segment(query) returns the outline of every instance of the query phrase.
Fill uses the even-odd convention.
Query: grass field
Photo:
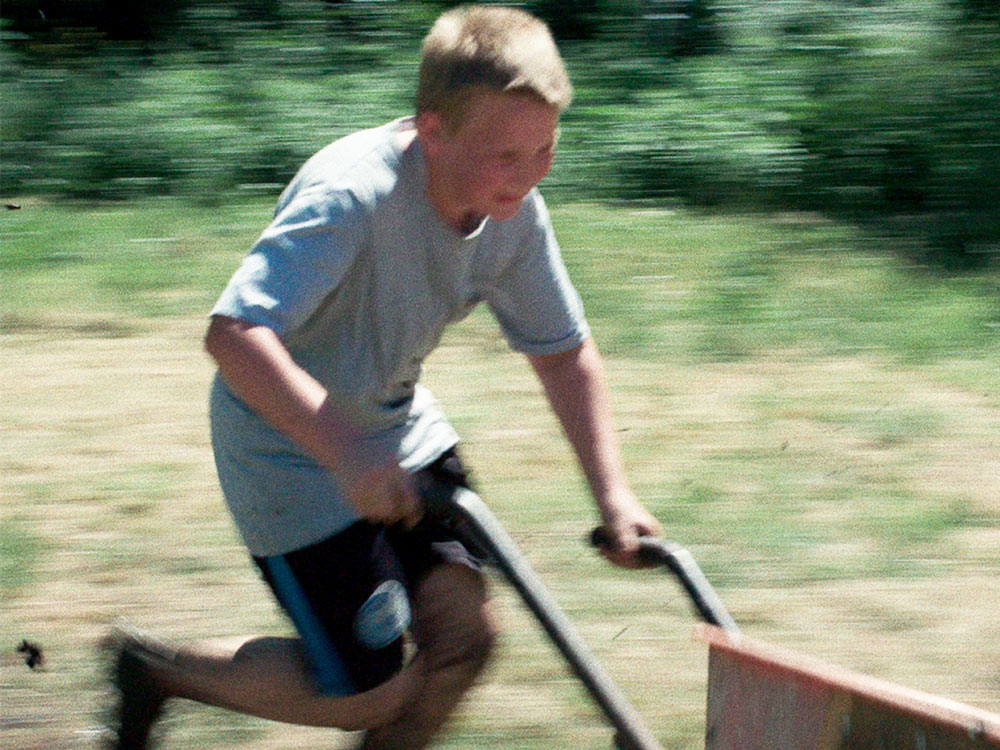
[[[675,539],[691,549],[748,635],[878,676],[1000,713],[1000,310],[997,275],[946,277],[873,250],[852,231],[811,216],[705,216],[575,205],[553,210],[568,265],[583,295],[598,343],[605,352],[623,446],[635,488]],[[246,561],[219,497],[208,441],[205,394],[213,370],[200,345],[206,310],[271,211],[264,201],[207,211],[165,202],[84,209],[24,201],[22,210],[0,213],[0,344],[2,652],[0,730],[4,750],[63,750],[93,747],[107,693],[98,643],[113,618],[123,615],[171,640],[288,629]],[[628,573],[609,568],[582,543],[595,518],[578,473],[523,361],[506,350],[488,314],[478,312],[451,332],[426,367],[426,378],[460,431],[480,489],[578,627],[667,748],[702,747],[707,654],[689,637],[694,619],[673,582],[658,572]],[[442,748],[610,748],[610,732],[511,592],[497,579],[493,587],[506,632],[493,665],[463,707]],[[349,747],[343,734],[273,724],[188,704],[169,713],[162,749]],[[24,637],[43,646],[46,665],[29,671],[15,650]]]

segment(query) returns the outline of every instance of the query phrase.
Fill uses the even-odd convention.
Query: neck
[[[455,197],[447,179],[433,163],[427,161],[427,177],[426,192],[429,200],[434,210],[444,222],[461,234],[466,235],[472,232],[485,218],[463,205],[462,201]]]

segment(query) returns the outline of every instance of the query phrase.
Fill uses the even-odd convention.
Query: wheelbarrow
[[[745,638],[690,553],[681,545],[655,538],[640,538],[639,555],[648,564],[662,566],[678,580],[702,621],[695,636],[710,645],[705,750],[1000,750],[1000,716],[822,663]],[[614,729],[614,746],[619,750],[663,750],[661,745],[576,631],[484,501],[472,490],[431,484],[421,488],[426,510],[469,544],[508,580],[576,674]],[[600,527],[591,533],[590,544],[602,547],[609,539]]]

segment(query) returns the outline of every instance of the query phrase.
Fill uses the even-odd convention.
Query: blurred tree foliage
[[[574,106],[566,113],[562,154],[547,186],[550,198],[614,199],[765,210],[822,211],[866,225],[897,248],[967,265],[997,256],[1000,234],[1000,120],[1000,13],[994,0],[761,0],[745,3],[716,0],[538,0],[521,4],[547,19],[559,39],[578,90]],[[178,194],[209,202],[247,190],[277,191],[312,152],[339,135],[405,114],[410,110],[421,36],[439,12],[457,2],[353,2],[349,0],[163,0],[151,4],[116,0],[4,0],[1,58],[2,191],[92,199],[124,199],[143,195]]]

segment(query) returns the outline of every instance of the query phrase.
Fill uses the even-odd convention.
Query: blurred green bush
[[[923,256],[931,255],[950,265],[977,265],[1000,252],[1000,202],[995,200],[1000,170],[1000,26],[973,2],[821,2],[795,1],[746,4],[724,16],[727,45],[723,52],[676,63],[663,86],[644,86],[620,106],[630,116],[613,118],[617,191],[627,199],[673,199],[698,205],[821,211],[861,223],[892,248]]]
[[[1000,180],[1000,20],[995,3],[976,0],[762,0],[752,3],[699,0],[590,0],[525,3],[549,21],[560,40],[577,88],[576,102],[566,115],[561,157],[548,181],[549,199],[576,198],[678,203],[748,210],[803,210],[824,212],[862,224],[893,249],[965,266],[997,258],[1000,233],[1000,203],[993,198]],[[172,193],[211,203],[245,191],[278,191],[305,158],[335,137],[409,112],[420,38],[437,13],[454,2],[364,2],[305,0],[164,0],[156,4],[130,4],[119,0],[7,0],[2,9],[1,190],[7,196],[27,193],[86,199],[121,199]]]

